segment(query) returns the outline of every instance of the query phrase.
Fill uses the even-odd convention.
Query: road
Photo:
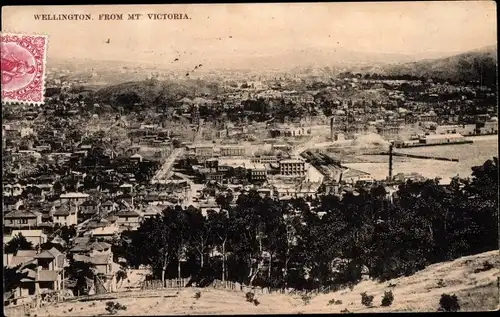
[[[183,148],[176,148],[171,154],[164,162],[162,166],[157,172],[151,181],[152,184],[160,182],[168,178],[168,175],[171,171],[172,167],[174,163],[177,158],[178,157],[184,153],[185,149]]]

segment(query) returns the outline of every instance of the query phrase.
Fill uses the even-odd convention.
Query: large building
[[[286,159],[288,160],[284,160],[280,161],[280,174],[283,175],[301,176],[305,175],[306,172],[305,167],[305,162],[299,159]]]
[[[279,160],[278,156],[272,155],[258,155],[256,156],[251,158],[251,162],[253,163],[268,164],[276,164],[280,161]]]
[[[253,181],[262,182],[266,181],[267,177],[267,171],[264,165],[265,164],[261,164],[257,163],[255,165],[254,163],[252,167],[251,165],[249,169],[250,171],[250,179]]]
[[[220,152],[221,156],[245,156],[245,147],[243,146],[221,146],[220,148]]]
[[[197,145],[195,148],[195,153],[196,157],[201,158],[208,158],[213,157],[214,152],[214,148],[213,145],[209,144],[205,145]]]
[[[474,135],[476,130],[476,125],[472,124],[465,124],[461,125],[447,125],[437,126],[436,129],[435,133],[438,134],[450,134],[457,133],[465,136],[468,135]]]

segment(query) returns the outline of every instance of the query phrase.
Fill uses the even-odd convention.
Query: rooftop
[[[4,216],[5,219],[24,218],[36,218],[42,215],[41,213],[37,211],[20,210],[16,210],[9,213]]]
[[[61,199],[78,198],[85,198],[89,197],[89,194],[76,192],[68,192],[70,193],[61,194],[60,197]]]
[[[50,250],[46,250],[36,255],[35,258],[40,259],[54,259],[59,256],[63,254],[58,250],[56,248],[52,247]]]

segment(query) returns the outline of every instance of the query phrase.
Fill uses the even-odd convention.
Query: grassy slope
[[[390,284],[397,284],[393,289],[395,299],[391,307],[380,307],[381,297],[390,282],[378,283],[371,281],[362,281],[352,291],[348,289],[328,294],[323,294],[313,297],[307,305],[297,296],[275,294],[257,295],[260,305],[256,306],[245,301],[244,293],[209,289],[194,289],[189,288],[178,290],[135,292],[116,294],[111,295],[122,298],[112,300],[127,306],[127,311],[119,311],[117,315],[214,314],[250,314],[273,313],[314,313],[318,312],[337,313],[346,308],[351,312],[418,311],[436,311],[441,293],[457,294],[463,311],[490,310],[496,308],[498,304],[496,279],[499,275],[500,256],[497,250],[476,255],[465,257],[449,262],[434,264],[412,276],[391,280]],[[71,302],[43,308],[36,314],[40,316],[60,316],[70,314],[74,316],[84,316],[105,314],[105,304],[107,300],[86,302]],[[365,291],[370,295],[374,295],[373,308],[362,306],[360,293]],[[475,269],[481,267],[486,260],[493,264],[495,268],[484,272],[474,273]],[[343,301],[341,305],[327,305],[331,299]],[[197,300],[193,297],[197,291],[201,291],[201,298]],[[444,286],[438,287],[438,280],[443,278]]]

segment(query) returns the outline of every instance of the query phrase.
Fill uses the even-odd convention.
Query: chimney
[[[333,116],[330,120],[330,138],[333,142],[334,140],[334,130],[333,132],[334,128],[333,130],[334,120],[334,119]]]
[[[391,143],[389,147],[389,180],[392,180],[393,166],[393,143]]]

